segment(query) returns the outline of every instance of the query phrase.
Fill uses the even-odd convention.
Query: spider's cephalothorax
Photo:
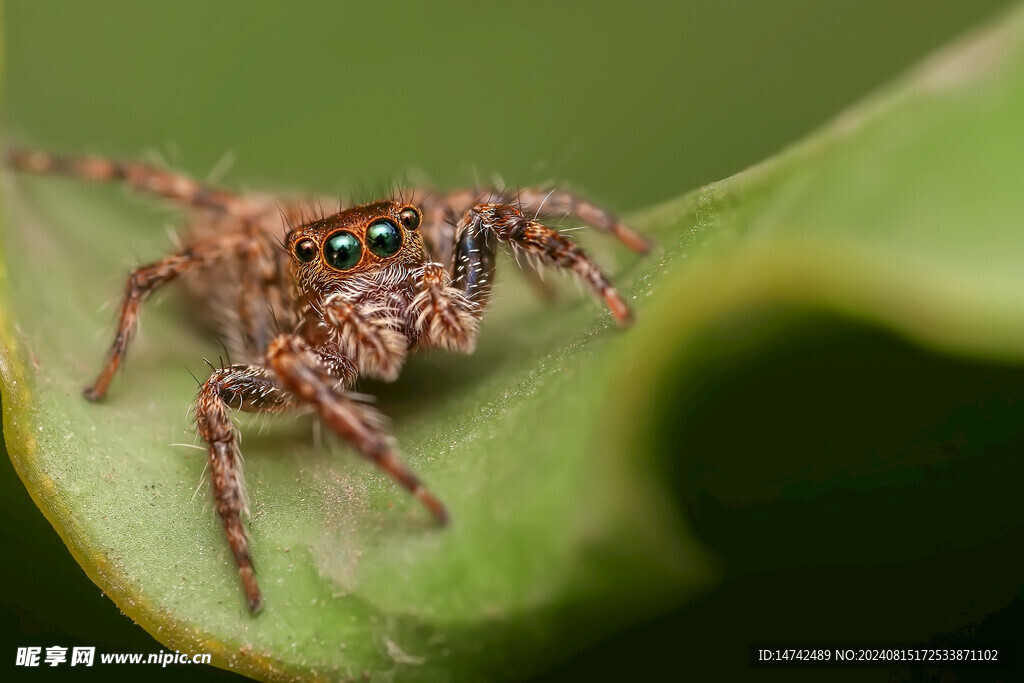
[[[303,225],[288,233],[285,245],[291,257],[291,274],[300,320],[300,334],[312,347],[330,349],[354,366],[356,373],[391,380],[397,377],[407,351],[418,346],[438,346],[467,351],[471,350],[477,324],[476,305],[466,290],[452,286],[450,273],[440,264],[430,261],[421,231],[422,208],[401,202],[379,202],[357,207]]]
[[[419,201],[382,201],[350,208],[310,221],[303,218],[315,203],[230,193],[158,168],[97,158],[58,157],[44,152],[15,150],[8,154],[8,164],[22,171],[61,173],[91,180],[120,180],[137,189],[177,201],[193,209],[186,245],[166,258],[134,269],[128,277],[115,336],[106,364],[84,394],[91,400],[102,400],[123,359],[145,295],[182,276],[199,296],[196,312],[219,321],[241,362],[214,370],[202,385],[194,405],[198,430],[207,445],[215,505],[237,564],[250,609],[257,612],[263,603],[241,519],[247,508],[237,441],[229,411],[282,412],[309,405],[327,426],[418,498],[442,524],[448,518],[445,508],[399,459],[377,413],[349,391],[360,375],[395,380],[409,351],[434,347],[471,353],[491,289],[497,248],[505,247],[534,267],[549,266],[570,271],[600,297],[620,324],[629,323],[631,312],[603,273],[573,242],[541,221],[552,216],[572,215],[643,253],[650,244],[600,208],[565,191],[525,190],[512,194],[482,189],[428,195]]]

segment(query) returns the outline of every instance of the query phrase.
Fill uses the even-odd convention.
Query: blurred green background
[[[5,8],[3,116],[6,138],[46,147],[132,157],[153,153],[202,176],[228,152],[235,160],[224,178],[229,185],[371,193],[403,178],[453,186],[496,176],[513,187],[553,179],[582,190],[621,212],[646,207],[741,170],[805,134],[933,49],[997,12],[1004,2],[822,2],[589,3],[523,3],[486,9],[472,2],[424,4],[257,3],[7,2]],[[160,646],[127,620],[86,578],[32,504],[5,458],[0,486],[8,562],[0,571],[4,588],[0,616],[8,644],[91,644],[109,651],[157,652]],[[195,676],[230,676],[212,669],[186,672]]]

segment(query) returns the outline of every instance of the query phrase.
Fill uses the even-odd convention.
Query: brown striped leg
[[[169,199],[187,206],[209,208],[240,217],[253,217],[263,209],[244,197],[216,188],[207,186],[184,175],[138,162],[120,162],[101,157],[85,156],[60,156],[41,151],[15,148],[7,151],[6,158],[7,164],[16,170],[27,172],[57,174],[89,181],[120,181],[136,190]]]
[[[468,208],[480,203],[499,203],[513,205],[535,220],[558,218],[571,215],[588,225],[617,239],[628,248],[639,253],[646,253],[654,246],[649,239],[621,223],[614,214],[575,194],[564,190],[548,188],[526,188],[518,191],[482,190],[460,190],[440,197],[441,204],[456,216],[462,215]]]
[[[538,219],[557,218],[568,215],[574,215],[584,223],[613,236],[630,249],[641,254],[649,252],[653,245],[649,239],[624,225],[611,213],[587,200],[569,192],[557,189],[546,189],[526,188],[517,193],[512,202],[526,214]]]
[[[208,447],[210,472],[216,510],[222,524],[236,563],[250,610],[257,613],[262,605],[262,599],[256,578],[246,533],[240,517],[248,511],[239,453],[229,409],[251,412],[279,412],[295,406],[295,401],[277,382],[264,367],[247,365],[235,365],[215,371],[204,383],[196,400],[196,415],[198,430]]]
[[[274,371],[282,385],[296,396],[298,400],[313,406],[324,423],[353,446],[357,451],[391,476],[395,481],[408,490],[443,524],[449,519],[445,508],[401,461],[393,451],[390,438],[380,427],[381,417],[369,407],[351,399],[338,386],[338,382],[324,372],[319,361],[300,338],[283,334],[273,341],[268,350],[268,363]]]
[[[240,243],[248,239],[240,235],[197,242],[163,259],[134,269],[127,279],[118,319],[116,334],[108,355],[108,360],[94,383],[83,390],[83,395],[90,400],[96,401],[102,399],[120,366],[135,328],[142,300],[150,293],[194,268],[214,262],[238,251]]]
[[[417,293],[409,307],[408,317],[416,330],[419,343],[424,347],[439,347],[470,354],[475,346],[477,328],[483,309],[472,302],[466,292],[452,285],[452,277],[440,263],[427,263],[416,274],[415,280]]]
[[[356,362],[360,373],[390,381],[397,378],[407,353],[407,339],[402,332],[402,323],[398,313],[374,304],[348,302],[339,295],[333,295],[323,303],[323,320],[333,328],[332,340],[338,347],[343,356]]]
[[[477,205],[466,211],[458,226],[460,237],[455,267],[456,283],[473,283],[468,276],[481,258],[473,255],[474,250],[482,254],[489,248],[490,238],[507,245],[517,254],[521,253],[544,264],[572,271],[603,300],[615,319],[623,326],[632,323],[631,311],[608,279],[580,248],[559,232],[525,216],[518,208],[509,204],[487,203]],[[489,273],[486,278],[488,288],[490,278]],[[493,271],[493,257],[489,267]],[[463,249],[467,244],[473,249]],[[476,267],[481,273],[485,268]]]

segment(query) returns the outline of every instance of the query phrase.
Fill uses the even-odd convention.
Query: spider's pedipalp
[[[431,262],[426,264],[413,275],[417,293],[409,306],[408,316],[416,331],[418,342],[423,348],[439,347],[464,353],[472,353],[475,346],[476,334],[483,307],[475,305],[467,292],[453,285],[451,276],[440,263]]]
[[[322,309],[323,320],[330,325],[334,341],[343,356],[356,362],[361,373],[391,381],[397,378],[406,356],[408,341],[402,332],[400,318],[396,312],[383,305],[368,303],[352,304],[339,295],[332,295],[324,301]]]

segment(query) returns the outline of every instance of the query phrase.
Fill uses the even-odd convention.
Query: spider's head
[[[399,202],[383,201],[351,208],[330,216],[301,225],[288,233],[286,243],[296,280],[303,289],[326,291],[334,283],[361,275],[370,276],[398,267],[414,268],[423,264],[425,256],[422,239],[418,229],[423,216],[419,207]]]

